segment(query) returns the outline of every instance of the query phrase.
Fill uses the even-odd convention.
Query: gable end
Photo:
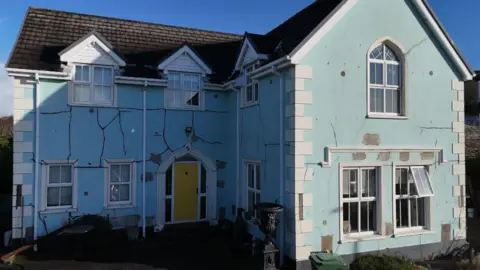
[[[188,45],[184,45],[174,53],[166,59],[161,62],[158,66],[158,69],[166,71],[170,70],[192,72],[196,72],[204,74],[212,74],[212,71],[208,65],[203,61],[201,59]]]

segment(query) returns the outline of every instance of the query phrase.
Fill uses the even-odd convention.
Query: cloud
[[[9,78],[5,70],[5,65],[4,63],[0,63],[0,116],[11,115],[13,114],[13,79]]]

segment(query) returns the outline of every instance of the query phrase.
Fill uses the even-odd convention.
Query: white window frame
[[[245,86],[242,89],[243,94],[241,95],[243,96],[242,101],[243,107],[245,107],[250,106],[258,104],[259,100],[259,82],[250,78],[250,74],[257,69],[258,62],[257,60],[249,63],[243,66],[243,74],[245,82]],[[247,89],[248,87],[252,87],[252,98],[250,101],[248,98],[248,94]],[[246,71],[251,68],[253,69],[249,72]]]
[[[404,50],[389,38],[383,38],[378,41],[368,50],[367,57],[367,116],[370,118],[392,118],[407,119],[407,96],[405,88],[405,77],[406,63],[404,55]],[[371,100],[370,88],[376,88],[383,89],[383,105],[384,107],[382,112],[374,112],[370,110]],[[385,94],[386,90],[392,90],[399,91],[398,109],[397,113],[386,112],[386,101],[385,103],[386,96]],[[370,81],[370,75],[371,71],[370,66],[371,63],[383,64],[382,72],[383,78],[383,84],[372,84]],[[398,85],[389,85],[387,75],[388,65],[399,65],[398,74]],[[379,46],[383,46],[384,60],[370,58],[371,52]],[[385,46],[388,46],[395,55],[398,61],[385,60]]]
[[[117,208],[130,208],[136,206],[136,187],[137,183],[136,182],[137,176],[136,163],[134,159],[108,159],[104,161],[105,176],[104,174],[104,206],[106,209]],[[120,202],[110,201],[110,171],[112,165],[130,165],[130,196],[129,201],[122,201]]]
[[[245,205],[246,205],[245,209],[246,213],[249,213],[249,207],[250,209],[249,200],[249,196],[252,191],[255,195],[255,204],[260,203],[256,201],[257,195],[259,195],[261,201],[262,192],[261,191],[263,184],[262,164],[261,161],[251,160],[244,160],[244,180],[246,190]],[[253,181],[254,187],[249,187],[249,166],[253,166],[253,174],[254,178]],[[255,221],[261,218],[256,214],[258,213],[253,207],[253,212],[250,217],[250,221]],[[257,189],[258,185],[257,172],[258,168],[260,171],[260,189]]]
[[[41,188],[42,192],[41,201],[41,212],[49,213],[52,212],[68,212],[77,211],[77,200],[78,196],[77,194],[78,180],[77,182],[78,177],[76,165],[77,165],[76,161],[66,160],[47,160],[43,161],[42,168],[42,175]],[[48,206],[47,202],[48,198],[47,191],[48,187],[54,187],[57,186],[72,186],[72,204],[67,206]],[[49,179],[50,167],[54,166],[70,166],[72,175],[71,176],[71,184],[49,184]]]
[[[399,163],[395,164],[392,168],[392,208],[393,218],[394,234],[398,236],[415,234],[428,233],[431,229],[431,225],[433,221],[433,217],[432,200],[435,195],[433,187],[433,183],[431,180],[430,175],[432,175],[432,164],[420,162],[421,163]],[[408,169],[409,177],[411,177],[411,168],[419,168],[421,167],[425,168],[428,174],[428,180],[432,190],[432,193],[427,195],[396,195],[396,169]],[[424,205],[424,213],[425,226],[411,226],[410,205],[410,201],[408,201],[409,223],[409,227],[403,228],[397,228],[396,211],[397,199],[412,199],[415,198],[421,198],[425,200]],[[416,180],[412,179],[412,180],[415,185]]]
[[[203,110],[204,106],[203,75],[199,73],[195,73],[180,71],[165,71],[167,78],[167,87],[164,93],[164,104],[165,108],[171,109],[194,110]],[[185,81],[185,76],[196,76],[198,79],[198,89],[188,89],[184,87]],[[180,77],[180,85],[178,86],[170,87],[170,85],[168,77],[173,74],[178,74]],[[196,93],[198,93],[198,105],[191,105],[185,103],[189,95],[191,96]],[[180,99],[180,102],[177,101],[177,98]],[[173,103],[171,102],[173,97]]]
[[[71,81],[69,85],[69,105],[74,106],[83,106],[106,107],[113,107],[117,106],[117,90],[116,85],[114,80],[115,76],[114,71],[115,73],[114,67],[110,66],[97,65],[89,64],[84,64],[76,63],[72,65],[72,76]],[[110,69],[112,76],[112,84],[95,84],[94,79],[94,68]],[[107,86],[112,88],[112,98],[111,102],[101,102],[95,101],[94,95],[96,94],[94,90],[95,86]],[[75,101],[75,85],[79,85],[88,86],[90,90],[90,100],[87,102],[81,102]],[[89,67],[89,81],[75,81],[77,67]]]

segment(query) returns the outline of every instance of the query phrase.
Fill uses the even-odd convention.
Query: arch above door
[[[187,147],[183,147],[171,153],[160,165],[157,171],[157,177],[158,181],[157,190],[157,199],[156,222],[155,231],[161,231],[166,223],[165,219],[166,199],[166,177],[168,169],[183,157],[188,156],[192,157],[202,164],[206,172],[206,203],[207,207],[206,212],[207,220],[212,224],[217,224],[217,218],[216,204],[217,196],[217,169],[214,162],[199,150],[194,148]]]

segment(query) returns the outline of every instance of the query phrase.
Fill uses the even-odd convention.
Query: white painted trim
[[[285,65],[290,65],[291,63],[290,58],[288,55],[262,66],[255,70],[251,72],[252,78],[253,79],[257,79],[262,76],[264,76],[264,74],[262,73],[268,74],[271,72],[273,72],[281,67]]]
[[[96,33],[92,32],[83,37],[59,53],[61,63],[62,62],[71,62],[72,57],[73,57],[79,52],[84,49],[87,45],[92,43],[97,45],[107,53],[117,64],[117,65],[122,67],[126,65],[125,61],[113,51],[110,44],[107,44],[98,37]],[[83,63],[86,64],[94,64],[92,63]]]
[[[244,196],[243,208],[244,208],[246,213],[248,213],[248,207],[249,209],[248,200],[248,194],[250,190],[260,193],[260,198],[262,198],[262,187],[264,186],[264,182],[263,171],[264,170],[262,161],[260,160],[253,160],[243,159],[242,168],[243,166],[242,172],[242,176],[243,180],[242,185]],[[254,174],[255,179],[254,182],[254,186],[256,186],[256,166],[260,166],[260,171],[261,185],[260,190],[259,190],[255,188],[249,188],[248,185],[248,175],[249,177],[248,170],[248,165],[253,165],[255,173]],[[254,220],[259,217],[251,219]]]
[[[68,86],[68,105],[76,107],[117,107],[118,96],[117,85],[115,84],[114,77],[115,69],[109,66],[84,64],[78,63],[72,63],[72,78]],[[94,101],[94,99],[84,103],[76,102],[74,100],[74,85],[82,85],[89,86],[90,90],[91,98],[95,93],[95,86],[108,86],[112,87],[112,103],[103,103]],[[112,85],[96,85],[94,81],[94,71],[95,67],[100,68],[110,69],[112,73]],[[76,66],[87,66],[89,69],[89,81],[75,81]]]
[[[256,55],[255,59],[252,59],[252,61],[257,60],[259,59],[259,55],[251,44],[247,37],[245,37],[241,48],[240,53],[235,64],[235,69],[233,70],[237,71],[241,69],[244,63],[243,64],[243,59],[249,47],[253,50],[254,50]]]
[[[136,196],[137,174],[137,165],[134,159],[106,159],[103,161],[104,171],[104,209],[114,209],[120,207],[136,207]],[[109,202],[109,195],[110,173],[111,165],[130,165],[130,200],[127,202],[123,202],[113,203]]]
[[[203,61],[198,57],[196,53],[194,53],[188,45],[184,45],[173,54],[163,61],[158,65],[158,69],[163,70],[165,70],[170,63],[179,57],[184,54],[187,54],[194,59],[194,60],[205,72],[205,74],[212,74],[212,70],[206,65],[204,61]]]
[[[391,152],[395,153],[404,152],[432,152],[439,153],[438,161],[440,164],[448,162],[448,161],[444,159],[443,149],[439,148],[420,148],[398,147],[376,147],[372,146],[368,147],[348,146],[343,147],[325,147],[325,161],[322,161],[321,164],[322,167],[331,167],[331,157],[332,153],[352,153],[356,152],[373,153],[380,153]]]
[[[208,220],[212,225],[217,223],[217,171],[216,164],[210,159],[198,150],[187,146],[179,149],[170,154],[160,165],[157,171],[158,182],[157,187],[157,200],[156,223],[155,227],[157,231],[163,229],[164,225],[167,224],[164,213],[165,205],[165,190],[166,172],[171,165],[175,163],[176,159],[188,154],[195,158],[205,167],[206,173],[206,187],[207,207],[206,212],[207,218],[204,220]],[[174,206],[173,193],[174,195],[174,185],[172,185],[172,210]],[[173,169],[172,171],[172,180],[175,177]],[[195,220],[199,222],[203,220]]]
[[[338,23],[357,2],[357,0],[345,0],[337,6],[314,30],[289,54],[293,63],[298,64],[309,51]]]
[[[36,196],[41,197],[39,201],[40,205],[39,212],[46,213],[51,213],[59,211],[76,211],[77,207],[78,199],[78,176],[77,161],[73,160],[45,160],[42,164],[41,168],[42,180],[44,181],[38,181],[41,179],[35,179],[36,181],[41,182],[41,192],[36,193]],[[49,166],[63,166],[70,165],[72,170],[72,205],[70,206],[51,207],[47,207],[47,186],[49,171]],[[37,213],[34,213],[35,218]]]

